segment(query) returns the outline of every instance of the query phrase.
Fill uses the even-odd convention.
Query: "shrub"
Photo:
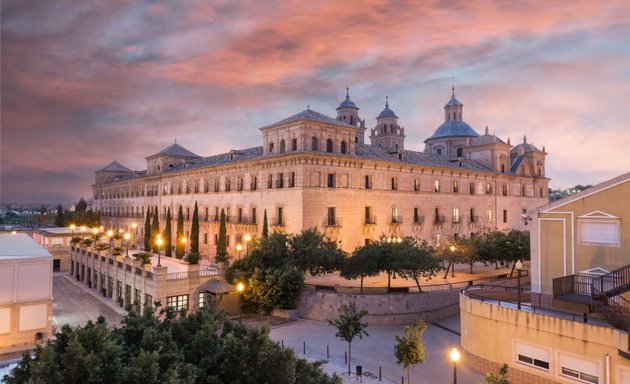
[[[85,239],[81,241],[81,245],[85,245],[87,247],[91,246],[93,244],[93,240],[91,239]]]
[[[195,252],[191,252],[185,257],[185,261],[189,264],[199,264],[200,258],[200,257],[199,253]]]
[[[121,255],[125,252],[125,248],[121,247],[114,247],[112,251],[112,255],[116,256]]]
[[[136,260],[138,260],[142,261],[142,264],[150,264],[150,260],[152,256],[153,255],[149,252],[140,252],[133,255]]]
[[[99,251],[101,251],[109,249],[109,248],[108,244],[104,243],[99,243],[95,245],[95,249]]]

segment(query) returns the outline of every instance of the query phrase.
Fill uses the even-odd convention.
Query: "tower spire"
[[[387,109],[388,107],[388,96],[386,96],[386,105],[385,105]]]
[[[346,89],[347,93],[346,94],[346,99],[349,99],[349,86],[347,86]]]
[[[455,97],[454,90],[455,90],[454,81],[454,75],[452,78],[452,97]]]

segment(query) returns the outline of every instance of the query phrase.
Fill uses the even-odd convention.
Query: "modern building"
[[[52,325],[52,258],[50,254],[26,234],[17,234],[13,235],[0,235],[0,350],[6,353],[31,348],[37,343],[46,341],[51,335]]]
[[[215,268],[197,264],[188,264],[184,260],[163,256],[159,258],[155,255],[151,256],[148,263],[144,263],[134,256],[140,251],[131,250],[120,255],[113,254],[108,251],[98,251],[91,247],[77,246],[71,249],[70,273],[76,280],[85,284],[85,289],[93,289],[101,295],[114,301],[121,307],[139,310],[146,305],[152,306],[158,300],[162,306],[169,306],[178,309],[195,310],[211,301],[216,301],[219,307],[233,314],[238,311],[238,293],[232,285],[226,283]],[[115,240],[113,246],[121,246]]]
[[[581,383],[630,384],[630,352],[629,347],[630,305],[628,294],[630,287],[630,172],[581,192],[531,211],[527,217],[531,227],[531,304],[518,309],[515,305],[494,300],[481,300],[470,291],[460,296],[462,344],[470,363],[482,371],[496,371],[501,363],[508,363],[515,383]]]
[[[49,252],[53,258],[53,262],[52,266],[53,272],[68,272],[70,269],[70,257],[71,241],[73,236],[80,236],[80,228],[60,227],[56,227],[52,228],[43,228],[33,231],[33,238],[38,244]]]
[[[336,119],[310,109],[260,128],[263,146],[236,150],[208,157],[198,156],[176,143],[148,157],[146,170],[133,171],[115,161],[98,171],[93,189],[95,206],[100,212],[104,226],[127,230],[135,223],[140,231],[147,210],[158,208],[162,224],[169,208],[173,218],[181,205],[189,229],[195,202],[199,205],[201,254],[214,254],[221,209],[228,217],[228,251],[235,256],[237,243],[242,245],[246,234],[261,234],[263,214],[267,213],[271,229],[292,234],[314,226],[348,252],[383,235],[412,236],[438,243],[448,237],[468,235],[487,229],[525,228],[522,213],[547,202],[546,153],[524,139],[522,143],[513,146],[485,130],[481,135],[463,120],[463,105],[455,96],[454,88],[450,99],[444,107],[444,121],[425,142],[425,152],[406,150],[406,134],[388,100],[370,132],[370,145],[364,142],[366,124],[348,93],[337,109]]]

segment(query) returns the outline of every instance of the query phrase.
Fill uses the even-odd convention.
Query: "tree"
[[[183,209],[180,204],[177,216],[176,233],[176,258],[181,260],[184,256],[185,252],[185,245],[182,240],[184,236],[184,226]]]
[[[160,234],[159,216],[159,212],[157,206],[155,206],[152,225],[151,230],[151,241],[153,252],[156,253],[159,251],[157,244],[157,239]]]
[[[56,216],[55,218],[54,225],[59,227],[64,226],[64,224],[65,220],[63,207],[61,203],[59,203],[56,210]]]
[[[151,211],[150,207],[147,207],[146,216],[144,227],[144,249],[148,252],[151,248]]]
[[[191,253],[199,253],[199,229],[198,206],[196,200],[195,203],[192,220],[191,227],[190,237]]]
[[[368,324],[360,321],[369,312],[365,309],[359,310],[356,305],[356,302],[352,301],[349,305],[343,304],[341,306],[341,312],[338,318],[333,320],[328,320],[329,324],[335,326],[337,329],[335,336],[349,343],[348,358],[348,375],[351,371],[351,344],[354,338],[358,336],[361,340],[365,336],[369,336],[366,330]]]
[[[75,211],[78,212],[86,212],[87,210],[87,204],[83,197],[81,197],[75,206]]]
[[[418,320],[412,327],[406,326],[404,328],[404,336],[395,335],[396,343],[394,350],[394,355],[396,358],[397,364],[402,365],[407,371],[407,382],[411,384],[410,377],[410,367],[419,364],[423,364],[426,360],[428,356],[427,351],[425,350],[422,336],[427,327],[423,320]]]
[[[415,282],[419,291],[422,291],[419,281],[420,277],[428,281],[438,273],[442,268],[439,258],[434,255],[434,249],[424,240],[418,248],[415,238],[407,237],[400,243],[396,245],[400,256],[400,268],[398,271],[399,275],[404,278],[412,278]]]
[[[322,233],[314,229],[305,229],[298,235],[291,236],[288,240],[290,248],[288,257],[291,265],[299,270],[303,273],[310,272],[311,275],[315,275],[332,272],[340,269],[346,255],[343,251],[338,248],[336,242],[327,241]]]
[[[262,236],[263,238],[267,238],[269,236],[268,223],[267,212],[265,208],[264,212],[263,223],[262,232]]]
[[[172,235],[171,222],[172,220],[170,211],[170,207],[167,208],[167,213],[164,233],[163,238],[164,236],[165,255],[170,257],[172,254]]]
[[[260,310],[267,314],[269,314],[273,308],[293,309],[301,290],[304,280],[304,274],[286,267],[280,268],[272,268],[262,269],[256,268],[248,281],[248,290],[246,297],[249,302],[255,305],[256,309]]]
[[[368,244],[364,246],[356,248],[351,257],[347,258],[341,267],[340,276],[346,279],[353,279],[360,278],[360,292],[363,293],[363,281],[365,277],[372,276],[377,276],[380,272],[378,260],[379,254],[379,250],[376,244]]]
[[[504,363],[501,367],[497,376],[493,373],[487,373],[485,379],[486,384],[511,384],[511,381],[507,378],[508,364]]]
[[[216,254],[216,262],[223,262],[227,261],[228,257],[227,246],[227,237],[226,220],[226,216],[224,211],[222,208],[220,215],[219,234],[218,234]]]

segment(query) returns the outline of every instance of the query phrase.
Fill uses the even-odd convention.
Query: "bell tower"
[[[349,95],[349,87],[346,87],[346,96],[345,98],[336,109],[337,111],[337,115],[336,119],[345,123],[353,126],[357,128],[357,133],[355,137],[355,144],[364,144],[365,120],[361,120],[358,113],[359,109],[354,102],[351,101]]]
[[[404,150],[404,140],[405,136],[403,127],[398,126],[398,116],[389,108],[388,97],[386,97],[385,109],[376,117],[377,123],[376,127],[372,128],[370,137],[371,145],[388,149],[390,151],[400,151]]]

